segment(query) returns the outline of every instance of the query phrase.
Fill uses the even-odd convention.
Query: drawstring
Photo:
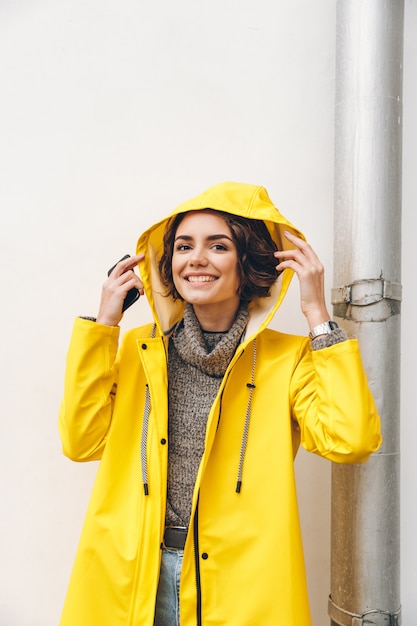
[[[141,447],[141,458],[142,480],[145,496],[149,495],[148,473],[147,464],[147,443],[149,420],[151,408],[149,385],[146,383],[145,396],[145,401],[142,424]],[[156,333],[156,324],[154,324],[152,329],[151,338],[154,338]]]
[[[141,453],[142,479],[145,496],[149,495],[148,481],[147,460],[147,440],[149,420],[150,410],[150,397],[149,386],[150,385],[146,384],[145,399],[145,403],[142,428]]]
[[[236,493],[240,493],[242,485],[242,480],[243,468],[247,446],[248,440],[248,436],[251,414],[253,392],[256,387],[254,383],[255,377],[256,355],[256,338],[253,342],[253,355],[251,377],[251,382],[246,384],[249,390],[249,396],[247,405],[245,421],[241,445],[239,461],[238,473],[236,489]]]

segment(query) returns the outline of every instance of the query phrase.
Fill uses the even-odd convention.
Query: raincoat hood
[[[161,281],[158,266],[163,250],[163,237],[168,221],[178,214],[205,209],[212,209],[229,213],[245,218],[260,220],[264,222],[279,250],[292,249],[292,245],[284,236],[285,229],[304,239],[304,235],[285,218],[281,214],[271,201],[264,187],[244,183],[226,182],[211,187],[199,195],[181,204],[166,217],[149,228],[139,237],[136,253],[145,255],[144,260],[138,264],[146,295],[151,307],[157,325],[161,333],[167,334],[183,316],[184,302],[165,295],[166,288]],[[249,305],[250,316],[246,334],[247,339],[267,326],[281,303],[294,273],[290,270],[285,270],[277,279],[270,291],[270,296],[265,298],[256,298]]]

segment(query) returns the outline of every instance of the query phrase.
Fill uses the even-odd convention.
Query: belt
[[[183,527],[166,527],[164,533],[163,546],[161,547],[167,548],[171,548],[183,550],[185,545],[187,534],[187,528]]]

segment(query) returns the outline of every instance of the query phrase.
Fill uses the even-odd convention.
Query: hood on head
[[[168,220],[177,214],[192,211],[196,211],[209,208],[252,219],[263,220],[279,250],[290,249],[292,246],[283,235],[283,231],[287,230],[304,239],[303,234],[281,215],[279,211],[272,203],[265,188],[245,183],[225,182],[211,187],[199,195],[181,204],[166,217],[149,228],[140,236],[137,245],[137,254],[145,254],[144,260],[139,263],[139,270],[146,294],[160,332],[166,334],[183,317],[184,302],[165,295],[166,289],[160,279],[158,264],[163,252],[163,237]],[[277,279],[268,298],[255,298],[249,305],[250,317],[246,333],[246,339],[266,327],[279,307],[287,290],[293,274],[292,270],[285,270]]]

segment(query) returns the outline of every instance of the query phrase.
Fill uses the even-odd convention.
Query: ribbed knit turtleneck
[[[239,310],[234,323],[227,333],[207,333],[202,330],[191,305],[186,304],[184,316],[177,326],[170,340],[168,363],[169,418],[168,431],[168,476],[166,525],[188,526],[191,510],[192,495],[199,464],[204,450],[204,445],[207,417],[217,393],[223,376],[240,342],[248,320],[247,306],[242,306]]]

